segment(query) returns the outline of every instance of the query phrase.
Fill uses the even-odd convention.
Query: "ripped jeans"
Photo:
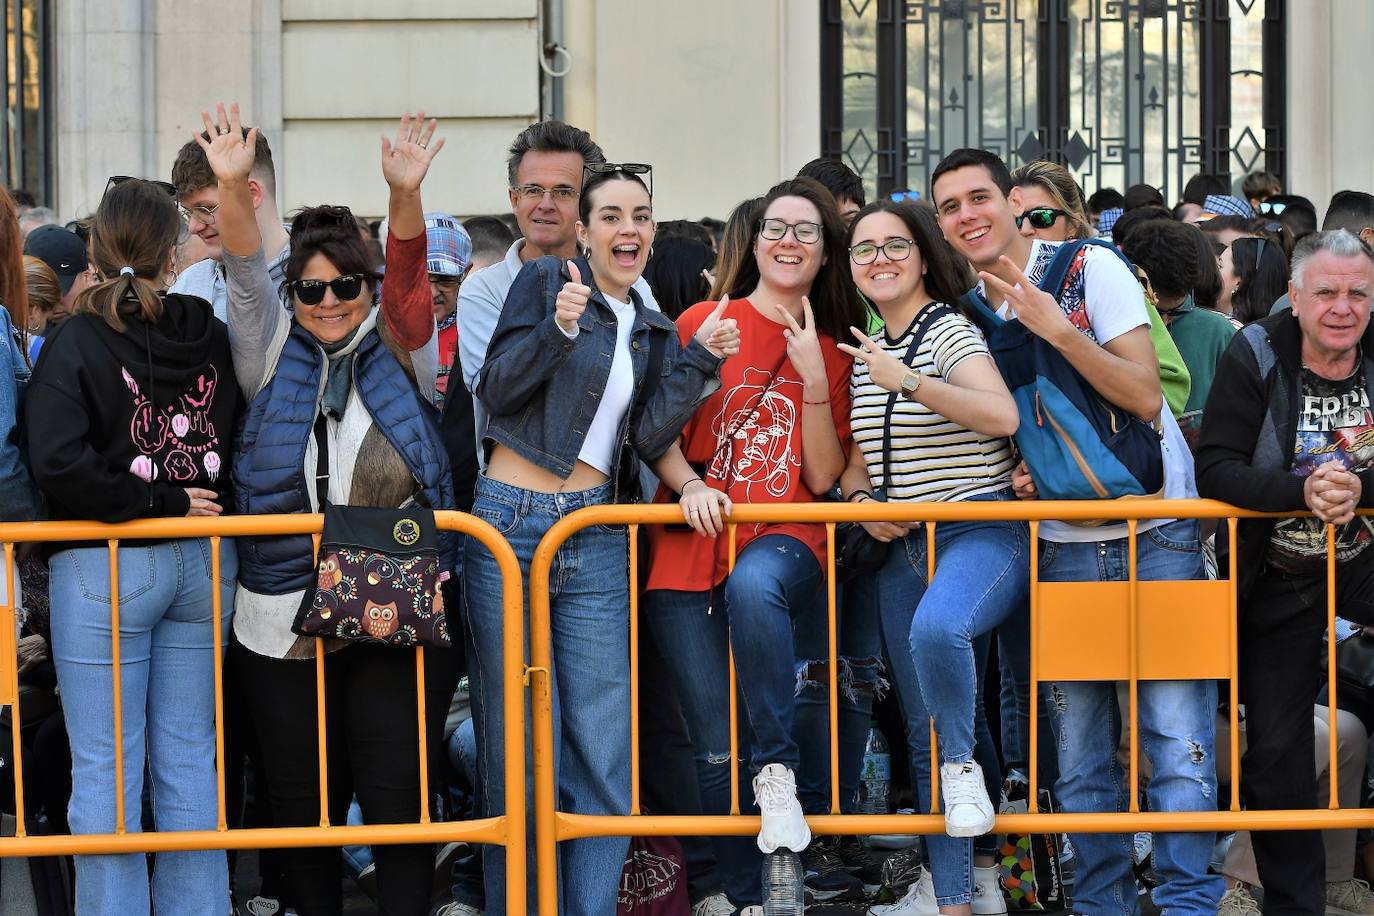
[[[740,738],[740,809],[754,811],[750,774],[773,762],[792,768],[802,784],[800,769],[803,755],[796,738],[798,695],[824,689],[805,677],[808,661],[827,658],[826,593],[821,569],[810,549],[794,537],[772,534],[756,538],[740,551],[733,574],[713,592],[647,591],[643,598],[647,618],[674,679],[695,751],[703,814],[724,814],[730,811],[729,681],[727,647],[733,649],[741,701],[739,708]],[[761,902],[760,879],[762,858],[753,837],[713,837],[723,881],[733,903],[740,907]]]
[[[1153,768],[1146,792],[1151,811],[1213,811],[1216,807],[1215,735],[1217,696],[1215,681],[1139,681],[1138,701],[1141,748]],[[1116,751],[1123,724],[1114,682],[1057,682],[1051,685],[1052,711],[1058,731],[1060,775],[1054,790],[1064,812],[1126,811],[1129,776],[1118,762]],[[1214,837],[1212,833],[1159,832],[1154,835],[1154,866],[1162,882],[1153,892],[1154,903],[1167,915],[1214,914],[1225,887],[1222,877],[1207,874]],[[1078,858],[1073,899],[1075,910],[1100,916],[1132,916],[1140,911],[1131,862],[1132,837],[1123,834],[1073,833],[1071,839]],[[1137,575],[1140,580],[1190,580],[1204,577],[1197,520],[1176,520],[1137,535]],[[1124,538],[1079,543],[1040,541],[1040,581],[1119,581],[1128,578],[1128,541]]]

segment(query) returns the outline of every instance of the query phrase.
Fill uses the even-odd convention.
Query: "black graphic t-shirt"
[[[1374,418],[1362,368],[1343,380],[1324,380],[1304,366],[1292,473],[1306,478],[1318,467],[1334,460],[1350,471],[1366,470],[1374,463]],[[1293,573],[1317,572],[1325,566],[1327,549],[1324,524],[1313,517],[1281,520],[1276,524],[1270,542],[1269,563],[1279,569]],[[1336,553],[1338,562],[1353,558],[1374,542],[1374,529],[1369,518],[1358,518],[1337,529]]]

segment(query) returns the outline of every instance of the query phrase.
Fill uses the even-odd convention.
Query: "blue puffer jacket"
[[[313,486],[304,469],[306,449],[317,413],[325,356],[308,332],[293,325],[271,381],[253,398],[240,427],[232,465],[239,514],[283,514],[310,512],[309,486]],[[422,488],[424,502],[432,509],[451,509],[455,506],[449,464],[432,408],[374,331],[369,332],[355,353],[353,383],[377,428],[398,453]],[[259,594],[286,594],[306,588],[315,577],[309,536],[238,538],[239,578],[245,587]],[[443,569],[457,572],[458,538],[450,532],[440,532],[440,554]]]

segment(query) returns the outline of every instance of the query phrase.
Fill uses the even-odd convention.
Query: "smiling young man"
[[[1166,498],[1196,497],[1191,457],[1171,411],[1165,408],[1144,299],[1137,280],[1121,260],[1103,248],[1087,246],[1073,260],[1064,290],[1057,298],[1036,288],[1059,245],[1021,236],[1015,222],[1022,205],[1005,163],[991,152],[964,148],[947,156],[932,173],[932,197],[945,238],[980,271],[983,292],[990,304],[1053,346],[1105,400],[1143,419],[1161,423]],[[1215,683],[1210,681],[1150,681],[1139,686],[1140,734],[1154,772],[1147,788],[1152,811],[1215,810]],[[1113,682],[1062,682],[1052,684],[1060,769],[1056,792],[1063,811],[1084,812],[1123,808],[1128,791],[1115,758],[1121,715]],[[1087,527],[1047,520],[1040,527],[1040,581],[1118,581],[1128,578],[1130,543],[1124,522]],[[1128,835],[1072,834],[1077,857],[1074,910],[1099,916],[1130,916],[1139,910]],[[1155,835],[1155,870],[1163,881],[1153,893],[1156,904],[1170,914],[1214,914],[1225,886],[1220,878],[1207,875],[1213,840],[1211,833],[1162,833]],[[1136,541],[1139,580],[1184,580],[1204,577],[1197,520],[1140,521]],[[1014,489],[1024,499],[1038,496],[1033,477],[1022,464],[1013,475]]]
[[[577,255],[576,225],[585,164],[607,161],[601,149],[586,131],[557,120],[534,123],[517,135],[510,148],[508,161],[509,201],[523,237],[514,242],[501,261],[468,276],[463,283],[458,298],[459,358],[463,381],[470,391],[474,389],[485,360],[487,348],[498,321],[507,293],[524,263],[547,254],[569,259]],[[481,444],[489,420],[484,406],[473,398],[474,422],[479,460],[486,466]],[[632,285],[647,308],[659,309],[648,284],[641,278]]]
[[[191,232],[200,238],[208,250],[207,258],[189,267],[178,276],[169,292],[196,295],[210,302],[217,317],[227,321],[227,286],[221,261],[222,251],[217,224],[219,193],[216,179],[200,146],[192,139],[181,148],[173,165],[171,176],[181,210]],[[271,279],[280,287],[285,282],[285,268],[289,255],[289,235],[283,225],[275,199],[275,170],[271,151],[264,134],[260,130],[257,135],[253,168],[248,181],[255,217],[261,237]]]

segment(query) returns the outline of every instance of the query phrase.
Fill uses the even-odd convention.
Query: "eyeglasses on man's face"
[[[760,221],[759,234],[761,238],[772,241],[782,240],[790,229],[797,243],[809,245],[818,243],[822,237],[822,226],[816,222],[804,221],[790,223],[778,218],[765,218]]]
[[[522,200],[533,202],[541,201],[546,195],[550,195],[555,202],[573,202],[579,197],[579,189],[564,185],[547,188],[537,184],[523,184],[512,187],[512,191]]]
[[[209,226],[215,223],[217,211],[221,205],[217,204],[212,206],[204,205],[187,206],[179,204],[178,208],[183,218],[189,222],[193,220],[197,221],[204,225]]]

